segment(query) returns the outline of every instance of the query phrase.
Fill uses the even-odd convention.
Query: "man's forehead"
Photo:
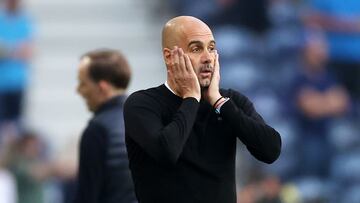
[[[212,34],[206,34],[196,33],[192,33],[185,37],[185,40],[188,45],[193,44],[206,44],[215,43],[215,42],[214,38]]]
[[[214,38],[212,32],[209,27],[204,24],[201,24],[196,22],[194,23],[185,24],[185,25],[181,27],[181,32],[183,36],[186,39],[191,41],[194,40],[199,40],[201,41],[206,39],[207,40],[214,40]],[[201,39],[203,40],[200,40]]]
[[[90,66],[91,60],[91,58],[87,56],[86,56],[82,58],[81,58],[80,62],[80,66],[87,67],[89,64]]]
[[[187,16],[181,16],[175,18],[168,21],[164,27],[163,32],[163,47],[172,47],[177,45],[184,48],[188,46],[190,42],[194,41],[198,41],[204,44],[208,44],[214,41],[213,33],[207,24],[206,24],[200,20],[193,17]]]
[[[212,31],[210,29],[207,25],[203,23],[194,22],[190,22],[188,23],[184,23],[181,27],[180,25],[180,30],[185,34],[193,34],[193,35],[197,34],[201,35],[205,35],[207,34],[212,35]]]
[[[200,32],[193,31],[189,32],[183,34],[187,37],[200,37],[209,38],[213,38],[213,34],[210,32]]]

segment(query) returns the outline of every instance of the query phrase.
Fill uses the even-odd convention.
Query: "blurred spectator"
[[[304,175],[326,177],[328,170],[332,152],[329,140],[329,130],[331,118],[332,119],[345,114],[349,105],[349,100],[347,92],[338,84],[326,68],[327,56],[327,48],[326,43],[322,38],[320,34],[311,32],[306,37],[303,53],[303,63],[300,72],[294,81],[292,92],[294,99],[294,104],[298,126],[298,145],[299,149],[298,154],[300,157],[298,170],[300,171],[300,175]]]
[[[22,116],[23,98],[24,97],[29,69],[29,60],[31,59],[32,51],[32,47],[31,43],[32,39],[32,27],[29,18],[20,7],[20,0],[3,0],[1,5],[0,16],[0,137],[2,133],[13,133],[7,131],[16,131],[18,128],[18,123]]]
[[[74,199],[76,193],[77,181],[78,159],[78,135],[73,135],[69,141],[61,150],[56,153],[58,157],[54,157],[54,175],[56,175],[60,192],[62,197],[62,203],[72,203]]]
[[[330,50],[330,58],[331,66],[341,82],[345,85],[351,95],[358,99],[360,98],[360,0],[308,0],[310,9],[309,13],[304,18],[307,25],[315,26],[319,26],[326,31],[328,41]]]
[[[281,196],[280,197],[281,194],[282,186],[279,179],[275,176],[268,175],[260,173],[253,173],[254,176],[250,182],[243,187],[241,189],[238,193],[238,198],[237,203],[282,203]]]
[[[10,148],[13,144],[13,140],[8,137],[5,139],[3,138],[1,143],[0,144],[0,202],[3,203],[16,203],[17,201],[17,195],[16,182],[14,177],[12,173],[8,171],[7,167],[9,155],[10,155]]]
[[[0,202],[3,203],[16,203],[17,201],[17,194],[15,181],[13,176],[11,173],[0,166]]]
[[[9,162],[8,164],[11,171],[14,174],[16,181],[18,193],[18,203],[42,203],[44,200],[44,183],[46,179],[52,176],[52,166],[44,160],[43,153],[44,149],[44,145],[40,139],[36,134],[30,133],[26,133],[20,137],[13,148],[11,152]]]

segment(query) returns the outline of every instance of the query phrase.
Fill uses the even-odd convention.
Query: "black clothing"
[[[125,144],[123,120],[123,108],[124,96],[119,96],[111,99],[104,104],[96,111],[94,116],[90,121],[82,136],[80,144],[80,158],[78,184],[78,190],[75,199],[75,203],[132,203],[136,202],[130,172],[128,168],[128,162]]]
[[[236,0],[233,4],[223,9],[219,14],[212,16],[208,20],[210,27],[215,26],[220,26],[229,24],[232,25],[237,26],[241,28],[243,27],[248,29],[259,34],[263,34],[271,28],[271,23],[269,18],[267,9],[268,5],[267,0]]]
[[[281,141],[279,134],[272,128],[266,125],[254,109],[251,102],[244,96],[232,90],[220,90],[222,95],[231,99],[222,106],[220,115],[216,114],[210,104],[203,100],[199,102],[194,98],[183,99],[170,92],[165,85],[133,93],[127,100],[124,106],[125,130],[126,142],[132,175],[134,181],[136,194],[140,203],[236,203],[235,169],[236,138],[237,136],[247,147],[251,154],[263,162],[270,163],[276,160],[280,153]]]
[[[0,93],[0,123],[8,121],[17,121],[22,118],[23,110],[24,93],[21,89],[21,91],[16,91]]]
[[[360,100],[360,63],[350,62],[334,61],[330,61],[330,69],[333,74],[334,75],[338,77],[336,78],[340,80],[339,81],[346,89],[350,94],[352,98]]]

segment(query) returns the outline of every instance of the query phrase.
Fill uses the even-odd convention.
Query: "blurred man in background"
[[[133,186],[128,167],[128,162],[125,144],[123,120],[123,105],[125,98],[124,94],[130,80],[131,74],[130,68],[125,58],[119,52],[111,50],[99,50],[87,53],[81,59],[78,71],[78,77],[79,81],[77,91],[84,99],[89,110],[94,113],[94,116],[89,122],[81,138],[80,147],[80,155],[78,177],[78,189],[75,199],[75,203],[134,203],[136,200],[133,190]]]
[[[19,130],[21,126],[21,122],[23,111],[23,102],[27,84],[29,68],[29,62],[32,57],[32,26],[29,18],[20,7],[21,0],[4,0],[0,2],[0,162],[2,162],[0,168],[1,177],[0,178],[0,190],[8,194],[1,194],[0,202],[26,202],[27,197],[24,194],[24,188],[34,186],[30,184],[18,186],[18,194],[15,188],[19,180],[19,176],[27,174],[31,177],[31,173],[27,173],[27,165],[23,164],[21,170],[17,170],[18,166],[19,160],[13,160],[10,174],[9,171],[9,164],[6,159],[12,145],[16,143],[16,139],[21,133]],[[35,199],[33,200],[40,203],[42,199]],[[33,188],[28,191],[36,190],[41,187]],[[38,195],[30,192],[30,196]]]
[[[19,122],[22,117],[23,100],[25,93],[28,78],[29,66],[29,62],[32,56],[32,27],[28,16],[24,13],[20,7],[20,0],[7,0],[0,2],[2,3],[0,13],[0,138],[2,134],[17,134],[19,126]]]
[[[55,169],[51,162],[44,156],[45,145],[38,134],[31,132],[27,132],[20,135],[22,136],[14,143],[9,155],[8,167],[14,175],[16,181],[18,196],[18,203],[44,203],[45,201],[44,190],[47,179],[48,180],[55,175]]]
[[[306,19],[306,24],[311,25],[319,26],[326,32],[326,36],[329,44],[329,56],[331,67],[335,73],[354,99],[359,100],[360,98],[360,1],[356,0],[347,0],[345,4],[343,0],[309,0],[309,12]]]
[[[308,31],[306,37],[303,50],[303,62],[297,76],[294,80],[292,92],[294,99],[295,111],[297,115],[296,117],[298,125],[298,139],[300,140],[299,151],[300,160],[298,168],[300,175],[311,176],[315,176],[323,178],[327,178],[333,151],[331,147],[329,131],[333,119],[344,116],[349,108],[349,96],[346,90],[338,83],[333,75],[329,72],[327,63],[328,57],[328,46],[321,32],[312,31]]]

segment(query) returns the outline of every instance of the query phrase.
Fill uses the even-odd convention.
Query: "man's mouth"
[[[211,76],[212,72],[211,70],[204,70],[200,72],[200,75],[203,77],[207,77]]]
[[[200,76],[203,77],[211,77],[212,73],[213,73],[213,69],[211,65],[209,64],[205,65],[203,65],[200,69]]]

